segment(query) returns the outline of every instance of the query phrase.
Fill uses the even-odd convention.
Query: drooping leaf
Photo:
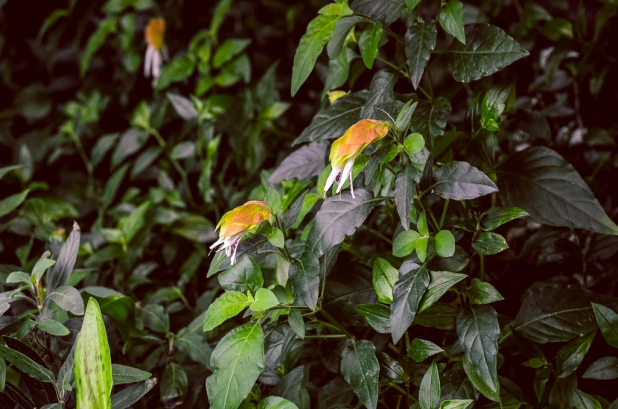
[[[305,251],[299,259],[294,260],[290,266],[288,274],[294,291],[295,297],[300,300],[311,309],[315,310],[319,296],[320,284],[320,264],[318,258],[311,252]]]
[[[381,304],[360,304],[356,306],[356,311],[367,320],[367,322],[376,332],[385,334],[390,333],[390,309],[388,306]]]
[[[465,354],[463,362],[464,369],[470,380],[479,391],[489,399],[495,401],[500,401],[500,385],[498,381],[497,370],[498,346],[497,342],[500,330],[496,311],[489,305],[474,305],[462,310],[457,318],[457,334],[459,338],[459,343]]]
[[[471,304],[488,304],[499,301],[504,300],[500,293],[489,283],[482,281],[477,278],[473,278],[470,286],[466,289],[466,293],[469,299]]]
[[[290,311],[288,319],[288,323],[290,327],[299,338],[304,339],[305,337],[305,325],[304,320],[300,311],[296,309]]]
[[[91,408],[112,409],[111,394],[113,383],[111,358],[107,335],[100,308],[95,298],[91,297],[88,302],[81,330],[78,336],[75,352],[74,374],[76,389],[76,402],[77,408]]]
[[[355,191],[355,198],[347,191],[335,196],[328,198],[322,205],[321,209],[316,213],[314,225],[308,236],[306,250],[313,252],[315,256],[319,257],[328,249],[339,244],[348,236],[352,235],[363,222],[377,203],[370,192],[358,187]]]
[[[23,191],[12,195],[0,200],[0,218],[8,214],[14,210],[23,203],[29,193],[29,188]]]
[[[466,39],[464,27],[464,4],[459,0],[450,0],[441,7],[438,19],[442,27],[445,31],[453,36],[461,43],[465,45],[466,43]]]
[[[419,265],[412,260],[408,260],[402,264],[399,271],[400,275],[399,280],[395,285],[393,292],[393,302],[391,306],[391,313],[390,317],[392,338],[394,343],[397,343],[413,322],[418,310],[419,305],[429,285],[430,277],[425,265]]]
[[[306,81],[312,71],[317,60],[324,46],[328,43],[332,36],[339,16],[335,15],[318,15],[315,19],[311,21],[307,27],[306,33],[302,36],[299,44],[296,50],[293,67],[292,78],[291,91],[292,97],[296,94],[301,85]]]
[[[182,118],[187,121],[197,118],[199,114],[195,108],[191,100],[181,95],[173,93],[167,93],[167,97],[177,114]]]
[[[305,367],[302,365],[288,372],[274,389],[272,393],[273,395],[281,397],[293,402],[298,402],[299,396],[301,389],[304,377],[304,373]]]
[[[360,112],[365,103],[368,93],[367,91],[360,91],[348,94],[336,100],[333,104],[317,113],[313,118],[310,124],[293,143],[293,145],[308,142],[325,141],[338,138],[342,136],[348,128],[355,124],[360,118]]]
[[[434,176],[433,192],[446,199],[463,200],[470,200],[498,191],[497,187],[491,179],[481,171],[465,162],[454,161],[437,169]]]
[[[378,378],[380,367],[376,354],[376,349],[372,342],[366,340],[357,341],[357,342],[342,351],[341,360],[341,372],[346,382],[350,385],[361,402],[369,409],[376,409],[378,397]]]
[[[156,380],[152,379],[148,379],[141,383],[130,386],[111,396],[112,405],[112,409],[125,409],[130,408],[133,404],[137,402],[151,390],[156,384]]]
[[[167,365],[165,370],[161,379],[160,392],[161,401],[165,402],[184,396],[188,389],[188,378],[185,370],[182,366],[172,362],[171,364]]]
[[[515,219],[528,216],[527,212],[517,207],[500,207],[494,206],[482,215],[481,226],[483,230],[492,231],[502,225]]]
[[[455,41],[447,51],[449,71],[457,82],[470,82],[499,71],[516,61],[529,55],[528,51],[502,30],[495,26],[484,23],[466,25],[465,30],[466,45]]]
[[[285,158],[269,178],[269,182],[273,184],[281,183],[282,181],[292,179],[305,180],[319,175],[326,165],[325,160],[326,156],[327,144],[323,143],[312,143],[297,150]]]
[[[431,52],[435,47],[437,35],[436,23],[432,20],[425,21],[416,21],[409,27],[405,37],[405,52],[410,75],[410,79],[415,89],[417,89],[422,77],[426,66],[430,58]]]
[[[590,189],[572,165],[556,152],[549,148],[537,146],[529,148],[514,155],[498,169],[499,175],[500,196],[503,203],[507,206],[516,206],[525,210],[538,223],[556,226],[563,226],[573,228],[581,228],[596,232],[608,234],[618,234],[618,227],[608,216]]]
[[[374,108],[381,106],[383,104],[394,100],[393,90],[397,77],[392,71],[380,70],[373,77],[369,89],[369,93],[360,113],[360,118],[365,119],[376,119],[381,120],[382,118],[378,116],[378,113],[374,112]],[[389,120],[388,122],[393,122]]]
[[[117,364],[112,364],[112,373],[113,385],[119,385],[138,382],[144,381],[152,376],[152,374],[148,372],[135,368],[123,365]]]
[[[585,357],[593,341],[596,331],[592,331],[584,336],[574,339],[564,346],[559,350],[556,359],[556,370],[558,378],[565,378],[575,372]]]
[[[298,406],[288,400],[280,397],[274,396],[270,396],[263,399],[258,405],[257,409],[298,409]]]
[[[593,308],[596,320],[607,343],[615,348],[618,348],[618,314],[612,310],[600,304],[592,303]]]
[[[375,24],[370,28],[365,30],[361,35],[358,41],[359,47],[363,61],[368,69],[372,69],[374,61],[378,53],[379,43],[382,36],[383,29],[381,24]]]
[[[399,18],[400,15],[405,8],[404,0],[354,0],[351,5],[352,10],[359,14],[368,16],[384,24],[389,25]]]
[[[433,360],[430,366],[424,375],[419,390],[419,400],[418,402],[421,409],[435,409],[441,396],[439,375],[435,359]]]
[[[54,375],[50,370],[36,362],[24,354],[5,345],[0,345],[0,357],[11,363],[22,372],[39,381],[52,383],[55,382]]]
[[[365,18],[358,16],[344,16],[337,21],[337,22],[331,38],[327,45],[327,52],[330,59],[335,59],[341,55],[345,40],[354,26],[358,23],[366,21]]]
[[[444,350],[437,345],[430,341],[423,340],[418,338],[412,340],[410,348],[408,348],[407,352],[408,356],[417,362],[421,362],[429,357],[444,351]]]
[[[609,380],[618,378],[618,357],[605,357],[599,359],[590,365],[583,375],[583,378],[592,379],[605,380]]]
[[[214,373],[206,379],[207,394],[212,409],[237,409],[242,401],[246,397],[253,386],[264,366],[264,335],[258,322],[250,322],[234,329],[227,334],[220,340],[211,357],[211,367]]]
[[[39,323],[37,327],[43,331],[49,334],[57,336],[64,336],[69,334],[70,332],[64,325],[59,322],[52,319],[48,319]]]
[[[328,409],[348,405],[354,397],[354,392],[350,386],[340,377],[337,377],[321,388],[318,394],[318,409]]]
[[[400,173],[396,175],[395,184],[394,199],[401,222],[402,225],[405,230],[409,230],[409,216],[413,206],[416,189],[417,184],[415,180],[416,170],[410,165],[406,165]]]
[[[252,303],[245,294],[235,291],[231,291],[223,294],[214,301],[209,307],[204,318],[204,322],[203,331],[209,331],[215,328],[228,319],[237,315]]]

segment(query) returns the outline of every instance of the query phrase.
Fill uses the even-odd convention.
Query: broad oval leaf
[[[618,357],[605,357],[599,359],[589,366],[585,373],[583,374],[583,378],[592,379],[605,380],[609,380],[618,378]]]
[[[418,402],[421,409],[435,409],[441,396],[440,389],[440,378],[435,360],[433,360],[430,366],[424,375],[420,385]]]
[[[464,4],[459,0],[450,0],[441,7],[438,19],[442,27],[445,31],[453,36],[461,43],[465,45],[466,39],[464,28]]]
[[[500,226],[515,219],[528,216],[528,213],[518,207],[500,207],[494,206],[482,215],[481,226],[483,230],[490,231],[494,230]]]
[[[252,303],[245,294],[235,291],[231,291],[223,294],[214,301],[209,307],[204,317],[204,322],[203,331],[209,331],[215,328],[228,319],[237,315]]]
[[[419,305],[429,285],[430,279],[429,273],[423,263],[422,267],[410,259],[402,264],[399,271],[400,275],[399,280],[395,285],[393,292],[393,300],[390,317],[392,338],[394,343],[397,343],[413,322],[418,310]]]
[[[407,351],[408,356],[417,362],[422,362],[427,358],[434,355],[444,351],[441,347],[430,341],[429,341],[416,338],[412,340],[410,347]]]
[[[254,293],[263,286],[264,282],[262,272],[258,264],[247,254],[243,254],[235,264],[218,276],[219,283],[224,290],[229,291],[235,291],[243,293],[250,291]]]
[[[371,17],[371,18],[379,21],[384,24],[389,25],[399,18],[400,14],[404,11],[405,7],[404,0],[354,0],[351,5],[351,8],[356,12]]]
[[[74,374],[76,389],[76,402],[77,408],[89,408],[112,409],[111,394],[113,383],[111,358],[107,335],[100,308],[95,298],[91,297],[88,302],[82,326],[76,342],[74,361]]]
[[[333,196],[327,199],[322,205],[321,209],[316,213],[314,225],[308,236],[306,250],[314,253],[319,258],[326,250],[339,244],[348,236],[352,235],[362,224],[376,204],[379,199],[374,199],[371,193],[358,187],[355,191],[355,198],[352,198],[351,192],[344,192],[339,195]]]
[[[528,51],[501,29],[489,24],[482,23],[466,25],[465,36],[467,41],[465,45],[455,41],[447,51],[449,71],[457,82],[470,82],[495,73],[501,70],[516,61],[529,55]]]
[[[593,331],[586,335],[587,336],[577,338],[571,341],[560,349],[556,357],[556,371],[558,378],[565,378],[575,372],[585,357],[589,349],[596,334],[596,331]]]
[[[428,150],[432,150],[437,137],[443,135],[447,124],[448,117],[452,109],[450,101],[444,97],[437,97],[431,102],[420,101],[412,115],[410,131],[414,133],[420,133],[425,139],[425,144]]]
[[[341,372],[346,382],[350,385],[361,402],[369,409],[376,409],[378,397],[378,382],[380,367],[376,354],[376,348],[372,342],[366,340],[362,340],[354,343],[342,351],[341,358]]]
[[[255,295],[255,300],[250,306],[251,311],[263,311],[276,306],[279,305],[279,301],[277,297],[271,290],[264,288],[260,288]]]
[[[503,251],[509,248],[504,237],[496,233],[490,232],[482,232],[475,238],[472,244],[472,247],[475,252],[482,255],[493,255]]]
[[[280,397],[274,396],[269,396],[262,400],[258,405],[257,409],[298,409],[298,406],[286,399]]]
[[[53,301],[61,308],[76,315],[84,315],[84,303],[81,295],[78,290],[73,287],[67,286],[62,286],[47,294],[47,298]]]
[[[439,168],[435,171],[434,178],[433,192],[446,199],[461,200],[470,200],[498,191],[497,187],[491,179],[484,173],[466,162],[454,161]]]
[[[457,318],[457,334],[459,338],[459,343],[465,354],[463,362],[464,369],[470,380],[479,391],[489,399],[495,401],[500,401],[500,386],[497,375],[498,341],[500,330],[496,311],[489,305],[474,305],[469,308],[462,310]]]
[[[505,206],[516,206],[525,210],[538,223],[550,225],[584,229],[600,233],[618,235],[618,227],[608,216],[590,189],[572,165],[556,152],[550,148],[538,146],[529,148],[515,154],[498,169],[498,183],[500,187],[500,197]]]
[[[183,396],[188,391],[188,378],[185,369],[177,363],[172,363],[167,365],[165,370],[161,379],[160,394],[161,399],[164,403]]]
[[[382,119],[374,112],[374,108],[394,100],[393,88],[397,80],[397,76],[392,71],[380,70],[373,77],[369,89],[369,93],[360,113],[360,118],[365,119]],[[392,122],[390,119],[388,122]]]
[[[618,314],[609,308],[599,304],[593,303],[592,304],[596,320],[607,343],[615,348],[618,348]]]
[[[390,309],[388,306],[381,304],[360,304],[355,307],[357,312],[367,320],[367,322],[376,332],[386,334],[390,333]]]
[[[504,300],[501,294],[496,290],[494,286],[489,283],[482,281],[477,278],[473,278],[470,286],[466,289],[466,293],[469,299],[471,304],[487,304],[499,301]]]
[[[324,168],[326,164],[326,156],[327,144],[323,143],[312,143],[293,152],[285,158],[269,178],[269,183],[276,184],[286,180],[294,179],[303,180],[318,176]]]
[[[237,409],[250,391],[264,367],[264,335],[258,322],[252,322],[233,329],[220,340],[211,357],[211,366],[213,373],[206,380],[207,393],[210,404],[213,409]]]
[[[430,58],[431,52],[435,47],[437,35],[436,23],[432,20],[425,21],[415,21],[408,29],[405,36],[405,52],[410,75],[410,79],[415,89],[417,89],[426,66]]]

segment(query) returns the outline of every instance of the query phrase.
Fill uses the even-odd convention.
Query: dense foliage
[[[618,38],[616,1],[530,1],[338,0],[334,1],[222,0],[215,2],[159,0],[53,1],[37,4],[16,0],[0,0],[0,290],[0,408],[193,408],[236,409],[381,408],[450,409],[535,408],[618,409],[618,343],[618,262],[617,123],[615,118]]]

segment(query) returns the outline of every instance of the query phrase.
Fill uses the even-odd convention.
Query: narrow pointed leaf
[[[346,382],[350,385],[361,402],[369,409],[376,409],[378,397],[378,381],[380,366],[376,354],[376,349],[372,342],[365,340],[357,342],[343,350],[341,360],[341,372]]]
[[[402,264],[399,271],[400,277],[393,290],[393,302],[391,306],[391,313],[390,317],[392,338],[394,343],[397,343],[413,322],[418,310],[419,304],[429,285],[430,279],[429,273],[424,265],[418,265],[414,261],[408,260]]]

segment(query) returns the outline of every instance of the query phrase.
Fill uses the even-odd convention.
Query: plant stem
[[[439,224],[439,228],[442,229],[445,219],[447,212],[448,207],[450,202],[450,199],[446,199],[441,216]]]
[[[390,35],[397,41],[403,44],[405,44],[405,40],[400,36],[387,27],[377,20],[376,20],[369,16],[355,12],[353,12],[353,15],[361,17],[371,21],[375,23],[375,24],[379,24],[382,25],[384,32],[385,32]]]
[[[86,168],[88,176],[88,190],[87,192],[89,196],[94,196],[94,178],[93,171],[94,173],[94,168],[92,164],[84,150],[83,146],[79,137],[73,130],[70,134],[73,141]]]
[[[378,231],[369,227],[365,226],[364,228],[371,233],[380,238],[388,243],[392,245],[393,241]]]
[[[306,334],[305,339],[319,339],[324,338],[322,339],[337,338],[344,338],[348,337],[344,334],[328,334],[326,335],[307,335]]]
[[[355,337],[348,331],[339,324],[326,310],[322,309],[320,309],[320,313],[338,329],[348,338],[355,341]]]
[[[403,76],[407,78],[409,78],[409,77],[408,73],[407,73],[398,67],[394,64],[389,61],[384,59],[379,56],[376,56],[376,59],[382,62],[392,68],[398,72]]]

